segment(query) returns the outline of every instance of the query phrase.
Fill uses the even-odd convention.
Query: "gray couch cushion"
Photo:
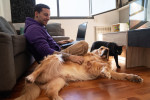
[[[27,51],[25,51],[25,52],[17,54],[14,58],[16,58],[14,60],[15,64],[15,68],[16,74],[15,72],[16,76],[16,79],[18,79],[26,72],[29,67],[30,67],[31,63],[33,63],[32,57],[30,53]]]
[[[59,23],[50,23],[52,24],[47,24],[46,27],[47,30],[51,36],[63,36],[65,34],[62,33],[63,29],[61,29],[61,24]]]
[[[14,29],[13,27],[12,29],[12,27],[4,18],[0,16],[0,32],[3,32],[11,34],[17,34],[17,33]]]
[[[15,56],[23,52],[25,52],[26,48],[26,40],[24,36],[25,35],[12,35],[12,39],[13,45],[14,56]]]

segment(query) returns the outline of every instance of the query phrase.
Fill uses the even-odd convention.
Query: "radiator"
[[[111,32],[111,26],[100,26],[96,27],[96,34],[98,33],[102,33],[100,34]]]
[[[111,32],[111,26],[96,26],[95,29],[95,40],[98,41],[102,41],[103,39],[102,34]]]

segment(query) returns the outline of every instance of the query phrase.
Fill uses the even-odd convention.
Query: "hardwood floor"
[[[122,72],[131,73],[136,74],[140,76],[144,79],[143,83],[136,83],[125,81],[116,80],[108,79],[103,78],[89,81],[85,81],[73,82],[66,86],[60,91],[59,95],[65,100],[150,100],[150,68],[144,67],[138,67],[127,69],[125,67],[124,62],[126,61],[122,60],[123,61],[119,60],[121,67],[121,69],[115,71]],[[24,78],[22,78],[17,84],[14,89],[11,95],[7,98],[0,99],[5,100],[12,100],[17,97],[21,94],[21,89],[23,88],[24,84]],[[44,93],[44,91],[42,91],[40,95],[36,100],[49,100],[49,99]],[[112,61],[113,66],[114,68],[115,64],[113,60]]]

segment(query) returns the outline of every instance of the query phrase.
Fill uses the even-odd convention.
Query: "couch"
[[[25,35],[18,35],[15,29],[12,24],[7,22],[4,18],[0,16],[0,94],[5,94],[11,91],[15,85],[17,81],[25,72],[30,66],[33,62],[34,61],[31,55],[28,51],[26,47],[26,40],[24,36]]]
[[[34,61],[33,57],[31,55],[28,51],[26,47],[26,40],[24,36],[25,35],[17,35],[20,33],[16,33],[19,31],[16,31],[12,23],[7,22],[4,18],[0,16],[0,94],[8,94],[12,90],[15,85],[17,81],[26,71],[31,65]],[[64,29],[61,28],[61,24],[59,23],[50,23],[52,24],[48,24],[46,27],[49,33],[54,39],[56,42],[60,40],[70,39],[68,38],[70,37],[65,37],[64,34]]]

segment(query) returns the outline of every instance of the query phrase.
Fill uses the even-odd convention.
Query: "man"
[[[60,46],[55,42],[51,36],[50,36],[45,28],[45,27],[50,19],[50,9],[47,5],[41,4],[37,4],[34,9],[34,19],[27,17],[25,23],[25,36],[27,40],[27,45],[29,49],[33,55],[35,59],[39,64],[42,59],[43,61],[44,56],[50,55],[53,54],[57,54],[61,53],[63,57],[64,60],[69,60],[76,63],[81,64],[84,60],[82,56],[83,55],[88,52],[88,44],[84,41],[82,41],[71,46],[63,50],[61,50]],[[60,41],[61,44],[67,42],[65,41]]]

